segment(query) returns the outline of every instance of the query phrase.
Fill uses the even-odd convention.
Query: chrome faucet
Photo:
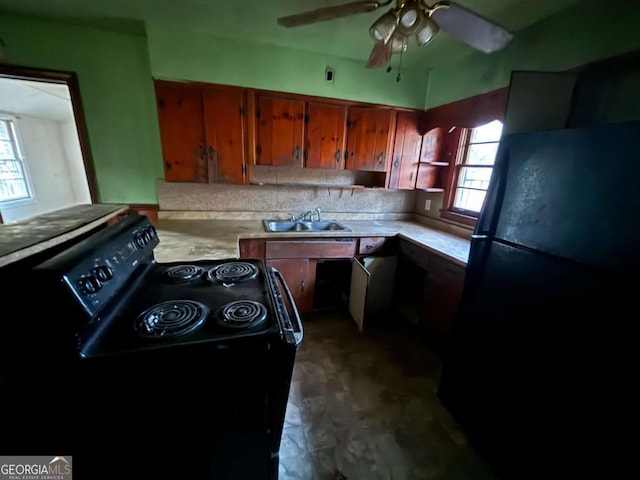
[[[317,218],[317,221],[322,221],[321,212],[322,212],[320,208],[315,208],[315,211],[310,210],[301,213],[297,215],[293,213],[289,213],[290,220],[291,222],[302,221],[309,221],[314,222],[314,214]]]

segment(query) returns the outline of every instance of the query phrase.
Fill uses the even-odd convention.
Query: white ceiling
[[[61,122],[73,120],[73,113],[68,86],[61,84],[4,78],[0,78],[0,113],[10,114],[18,116],[27,116]]]

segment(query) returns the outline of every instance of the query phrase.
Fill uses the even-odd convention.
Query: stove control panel
[[[63,282],[73,297],[82,307],[90,318],[96,315],[111,299],[120,294],[123,287],[138,276],[139,271],[154,262],[153,249],[159,242],[156,231],[146,216],[130,215],[117,223],[107,227],[37,267],[36,270],[53,270]]]

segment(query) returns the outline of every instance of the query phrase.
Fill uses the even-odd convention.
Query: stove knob
[[[101,282],[107,282],[113,278],[113,271],[109,266],[105,265],[100,265],[93,269],[92,274]]]
[[[88,276],[86,277],[82,277],[79,282],[81,290],[86,294],[91,294],[95,293],[100,290],[102,286],[100,280],[93,276]]]
[[[144,248],[148,242],[147,243],[144,236],[142,233],[138,233],[135,238],[136,240],[137,245],[141,248]]]

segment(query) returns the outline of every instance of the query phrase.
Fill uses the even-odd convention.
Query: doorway
[[[28,68],[2,65],[0,69],[0,221],[7,223],[25,219],[43,213],[75,205],[97,202],[98,197],[93,164],[90,153],[76,76],[71,72],[46,71]]]

